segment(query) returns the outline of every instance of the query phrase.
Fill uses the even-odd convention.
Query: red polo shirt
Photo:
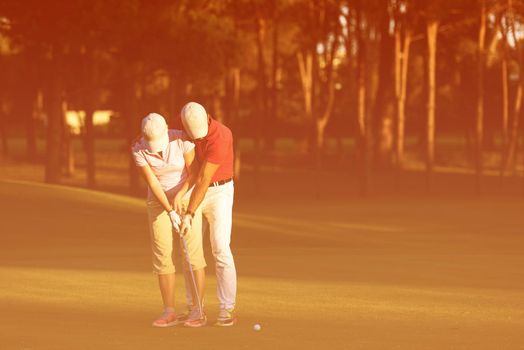
[[[207,135],[203,140],[195,141],[195,150],[197,158],[202,164],[204,160],[214,164],[218,164],[219,166],[212,179],[211,182],[225,180],[233,177],[233,165],[234,161],[233,148],[233,139],[231,130],[227,127],[214,119],[211,119]]]

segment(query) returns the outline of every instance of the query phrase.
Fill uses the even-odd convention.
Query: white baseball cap
[[[151,113],[142,119],[142,133],[144,137],[145,141],[150,152],[156,153],[165,150],[168,146],[169,142],[168,127],[164,117],[159,114],[155,113]]]
[[[202,138],[208,135],[208,116],[205,108],[201,105],[195,102],[189,102],[182,108],[181,113],[181,119],[185,130],[189,137],[194,140]]]

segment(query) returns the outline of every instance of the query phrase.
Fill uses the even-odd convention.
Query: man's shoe
[[[153,328],[154,327],[161,327],[159,328],[169,327],[173,326],[177,324],[177,316],[175,312],[173,311],[164,311],[160,317],[152,323]]]
[[[184,323],[184,326],[187,327],[196,328],[205,326],[207,323],[207,317],[205,313],[202,308],[202,314],[200,314],[200,311],[198,307],[193,307],[190,312],[187,319]]]
[[[221,309],[216,323],[215,325],[225,327],[230,326],[234,326],[232,325],[236,324],[237,320],[234,314],[234,308],[230,308],[232,309]]]

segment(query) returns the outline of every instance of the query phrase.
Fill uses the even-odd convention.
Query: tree
[[[476,186],[477,192],[481,192],[481,178],[483,169],[482,158],[483,154],[484,122],[484,80],[485,62],[486,56],[485,51],[487,10],[486,7],[486,0],[479,0],[479,18],[478,41],[477,73],[477,99],[475,136],[476,134],[475,160],[476,180]]]
[[[47,121],[46,164],[46,182],[59,182],[61,169],[61,125],[64,125],[62,105],[66,95],[69,73],[68,69],[79,63],[71,64],[71,58],[82,52],[86,53],[85,57],[94,58],[93,52],[106,42],[108,31],[113,23],[107,19],[113,14],[112,9],[117,9],[117,1],[97,1],[78,0],[66,2],[54,1],[44,4],[37,1],[30,1],[22,3],[15,1],[5,2],[3,9],[11,22],[10,35],[23,52],[27,60],[26,67],[29,71],[35,66],[45,67],[40,75],[38,83],[43,89]],[[81,94],[87,100],[86,112],[86,142],[88,185],[94,186],[94,141],[92,123],[92,113],[94,109],[93,92],[96,83],[84,85]],[[28,150],[32,154],[34,128],[32,118],[33,103],[24,112],[29,120],[28,125],[29,135]],[[35,100],[36,89],[28,89],[32,94],[23,100]],[[82,66],[88,69],[93,66],[93,60],[87,59]],[[95,75],[90,71],[83,75],[91,79]]]
[[[434,170],[435,146],[435,116],[436,74],[436,61],[437,39],[439,20],[429,15],[426,21],[427,49],[427,115],[426,138],[426,165],[427,183],[428,191],[431,186],[432,178]]]
[[[2,149],[2,154],[7,157],[8,153],[7,124],[7,88],[6,90],[3,83],[0,87],[0,134]],[[7,66],[8,56],[11,52],[12,49],[10,47],[8,38],[2,35],[2,33],[0,30],[0,75],[5,78],[7,74]],[[0,29],[3,27],[7,27],[7,23],[3,23],[1,16],[0,19]]]
[[[399,168],[403,166],[404,159],[405,115],[406,95],[408,71],[409,55],[413,31],[412,27],[414,19],[411,14],[412,10],[409,1],[404,1],[396,0],[393,4],[393,9],[395,21],[394,33],[395,41],[395,93],[397,105],[396,120],[396,157]]]
[[[3,11],[10,20],[9,33],[15,44],[26,50],[31,50],[35,58],[44,69],[39,84],[43,87],[44,95],[44,104],[47,118],[46,155],[45,178],[46,182],[53,183],[59,182],[61,169],[59,144],[61,119],[63,118],[61,107],[63,95],[63,65],[67,47],[68,39],[70,39],[68,30],[71,26],[70,18],[63,15],[63,10],[67,12],[72,4],[63,5],[55,2],[46,5],[45,10],[38,1],[30,1],[22,3],[15,1],[8,1],[3,4]],[[28,110],[29,118],[32,115]]]
[[[512,0],[508,0],[507,5],[507,13],[506,17],[507,25],[507,31],[510,35],[510,39],[515,48],[516,54],[516,59],[519,69],[519,81],[513,106],[511,127],[508,144],[507,143],[505,155],[502,159],[502,167],[501,174],[504,175],[514,161],[517,148],[518,138],[518,132],[522,110],[522,103],[524,79],[524,56],[522,39],[519,38],[517,34],[517,21],[521,22],[524,11],[524,4],[521,2],[515,2]]]
[[[302,12],[305,16],[305,21],[301,23],[303,31],[311,33],[310,37],[301,38],[301,47],[296,54],[304,98],[304,110],[307,118],[313,118],[314,136],[315,163],[320,167],[321,155],[325,140],[325,129],[333,112],[335,100],[335,86],[337,70],[337,58],[339,54],[339,49],[342,42],[340,17],[341,13],[341,3],[324,0],[302,2]]]
[[[509,38],[507,19],[508,6],[504,11],[500,11],[497,17],[497,26],[501,35],[502,56],[501,61],[501,79],[502,101],[502,148],[501,159],[503,159],[505,149],[508,143],[509,127],[509,71],[508,62],[510,58],[509,55],[509,46],[508,42]],[[501,175],[503,171],[503,166],[501,166]]]
[[[371,115],[369,128],[372,132],[373,154],[372,154],[375,165],[383,168],[387,168],[391,166],[394,154],[395,113],[394,100],[394,95],[395,89],[394,85],[393,64],[395,62],[394,49],[394,40],[390,33],[391,17],[389,13],[390,1],[382,1],[374,1],[374,9],[377,14],[376,19],[378,23],[374,23],[373,18],[365,18],[364,23],[370,23],[365,28],[357,30],[357,34],[362,34],[362,31],[369,32],[373,30],[372,25],[377,26],[380,33],[378,47],[377,70],[376,74],[377,84],[377,88],[375,94],[374,103],[371,109]],[[372,43],[368,34],[361,39],[362,51],[366,51],[364,45],[371,46]],[[362,52],[363,56],[358,55],[357,61],[360,67],[363,63],[363,60],[367,60],[365,52]],[[365,97],[362,103],[358,103],[360,111],[364,109],[363,103],[365,102]],[[364,82],[366,81],[361,81],[358,85],[361,89],[365,89]],[[361,6],[359,12],[363,12],[366,9]],[[364,13],[359,16],[364,18]],[[365,12],[371,12],[371,9]]]
[[[366,102],[367,96],[366,77],[367,73],[366,30],[366,20],[364,17],[364,9],[362,0],[358,0],[356,7],[356,29],[357,51],[357,111],[358,129],[357,138],[358,160],[358,172],[360,195],[366,196],[368,189],[368,171],[369,149],[369,132],[370,128]]]

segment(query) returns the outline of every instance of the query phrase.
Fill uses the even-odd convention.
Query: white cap
[[[208,116],[206,111],[203,106],[195,102],[189,102],[182,108],[181,113],[181,119],[185,130],[189,137],[194,140],[207,136],[208,132]]]
[[[146,143],[150,152],[156,153],[165,150],[168,146],[169,142],[168,127],[164,117],[159,114],[155,113],[151,113],[142,119],[142,132]]]

